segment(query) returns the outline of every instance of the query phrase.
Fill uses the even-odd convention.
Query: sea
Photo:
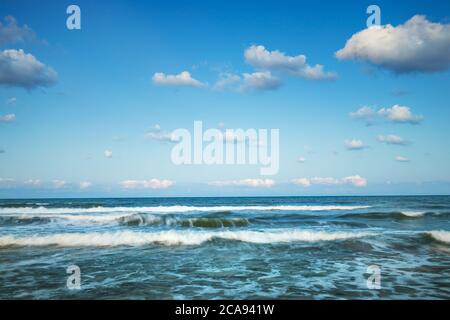
[[[28,199],[0,200],[0,299],[450,299],[450,196],[383,196],[345,197],[243,197],[163,198],[55,199]]]

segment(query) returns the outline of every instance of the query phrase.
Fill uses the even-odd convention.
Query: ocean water
[[[0,200],[0,299],[308,299],[450,299],[450,196],[409,196],[405,197],[279,197],[76,199]],[[70,290],[67,286],[69,265],[80,267],[81,289]],[[367,280],[374,279],[373,269],[379,269],[379,290],[367,285]]]

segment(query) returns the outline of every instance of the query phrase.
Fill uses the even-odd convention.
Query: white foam
[[[425,213],[425,212],[409,211],[403,211],[401,212],[404,216],[413,217],[422,217]]]
[[[170,231],[152,232],[138,232],[126,231],[101,233],[97,232],[89,233],[69,233],[48,235],[24,236],[20,237],[9,235],[0,237],[0,247],[11,246],[43,246],[56,245],[65,247],[100,246],[98,247],[113,246],[138,246],[151,244],[155,243],[169,245],[198,245],[214,239],[222,239],[235,240],[254,243],[269,243],[303,241],[308,242],[342,240],[367,236],[372,234],[364,232],[335,232],[292,230],[262,231],[234,231],[212,232],[183,231],[171,230]]]
[[[0,214],[54,214],[77,213],[103,213],[126,212],[130,213],[141,212],[158,213],[162,214],[167,213],[198,212],[236,211],[243,211],[247,210],[254,211],[316,211],[339,210],[352,210],[369,208],[371,206],[350,206],[328,205],[280,205],[276,206],[193,206],[164,206],[142,207],[104,207],[80,208],[53,208],[39,207],[35,208],[31,207],[13,208],[0,208]]]
[[[434,231],[427,232],[432,238],[440,242],[446,243],[450,243],[450,231],[436,230]]]

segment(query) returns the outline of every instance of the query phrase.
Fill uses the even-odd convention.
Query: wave
[[[169,213],[196,212],[234,211],[318,211],[343,210],[352,210],[369,208],[371,206],[348,206],[326,205],[278,205],[276,206],[164,206],[142,207],[105,207],[101,206],[88,208],[70,208],[72,207],[63,208],[29,207],[16,207],[0,208],[0,214],[28,213],[33,214],[54,214],[77,213],[100,213],[123,212],[133,213],[134,212]]]
[[[69,233],[49,235],[24,236],[20,237],[8,235],[6,236],[0,236],[0,247],[15,246],[46,246],[81,247],[88,246],[99,247],[122,246],[139,246],[152,244],[173,245],[199,245],[203,243],[217,239],[232,240],[259,244],[302,241],[307,242],[328,241],[343,240],[364,237],[372,234],[364,232],[333,232],[292,230],[266,231],[230,231],[214,232],[180,231],[172,230],[165,231],[148,233],[127,231],[102,233],[98,232],[86,233]]]
[[[424,233],[428,236],[433,240],[443,243],[448,244],[450,244],[450,231],[436,230],[432,231],[431,231]]]
[[[432,216],[441,217],[445,217],[449,215],[447,212],[443,213],[430,212],[420,211],[394,211],[392,212],[376,212],[356,213],[352,213],[340,215],[340,217],[347,218],[352,218],[375,219],[411,219],[427,217]]]
[[[218,217],[207,217],[193,218],[183,219],[172,217],[162,216],[153,216],[145,214],[132,214],[134,215],[125,216],[118,218],[117,221],[121,224],[129,226],[136,226],[159,225],[178,225],[184,227],[197,227],[210,228],[233,227],[241,227],[249,225],[249,220],[242,218],[227,219]]]
[[[50,223],[52,219],[45,217],[39,217],[33,216],[29,217],[25,216],[23,217],[9,216],[0,216],[0,226],[11,225],[22,225],[39,224],[43,224]]]

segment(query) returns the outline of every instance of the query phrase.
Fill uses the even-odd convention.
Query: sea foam
[[[84,233],[68,233],[48,235],[24,236],[15,236],[9,235],[0,237],[0,247],[11,246],[47,246],[54,245],[66,247],[78,247],[89,246],[98,247],[121,246],[139,246],[151,244],[178,245],[199,245],[205,242],[217,239],[222,239],[264,244],[265,243],[271,243],[302,241],[307,242],[341,240],[364,237],[372,234],[365,232],[333,232],[302,230],[251,231],[196,232],[189,231],[169,230],[171,231],[151,232],[135,232],[131,231],[109,232],[102,233],[98,232]]]
[[[450,231],[436,230],[432,231],[426,233],[431,236],[434,240],[444,243],[449,244],[450,242]]]
[[[157,206],[135,207],[108,207],[74,208],[63,208],[29,207],[0,208],[0,214],[17,214],[21,213],[40,214],[54,214],[77,213],[91,213],[134,212],[169,213],[194,212],[236,211],[243,211],[247,210],[254,211],[317,211],[340,210],[352,210],[368,208],[371,206],[352,206],[330,205],[288,205],[266,206],[176,206]]]

